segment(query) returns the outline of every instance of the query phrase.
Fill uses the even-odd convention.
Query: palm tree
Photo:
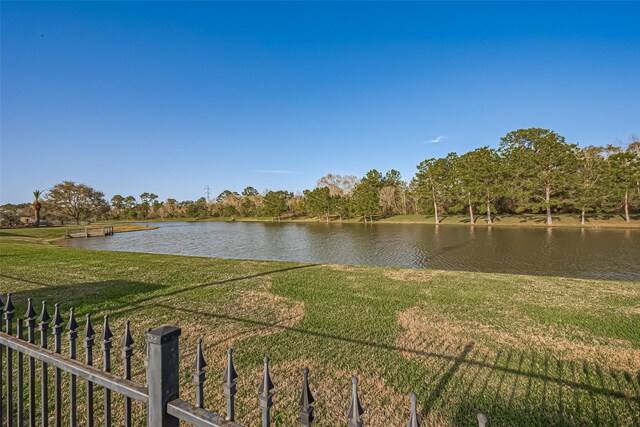
[[[42,205],[40,201],[40,196],[42,192],[36,189],[33,193],[35,199],[32,205],[34,209],[35,213],[35,221],[34,225],[35,227],[39,227],[40,223],[40,212]]]

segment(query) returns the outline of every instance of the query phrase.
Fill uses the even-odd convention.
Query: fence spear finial
[[[410,400],[410,415],[409,420],[407,424],[407,427],[420,427],[420,423],[418,419],[416,405],[417,407],[417,398],[416,393],[412,392],[409,394]]]
[[[54,313],[53,322],[54,328],[53,326],[54,333],[59,332],[62,328],[63,319],[62,319],[59,308],[59,304],[57,302],[54,306]]]
[[[27,303],[27,310],[25,316],[26,319],[29,320],[34,320],[36,315],[35,311],[33,307],[32,300],[31,298],[28,298]]]
[[[7,294],[7,300],[3,308],[0,301],[0,312],[4,310],[4,317],[6,325],[6,330],[7,334],[12,334],[12,328],[14,309],[15,308],[12,302],[11,293]],[[1,323],[2,323],[0,320],[0,330],[2,330]]]
[[[126,319],[125,325],[125,329],[122,341],[123,374],[123,379],[131,379],[131,358],[133,351],[133,346],[134,342],[130,330],[130,321]],[[124,410],[125,426],[130,426],[131,424],[132,413],[131,398],[125,396],[125,406]]]
[[[103,347],[108,344],[105,344],[109,342],[110,342],[113,336],[113,334],[109,326],[108,317],[108,315],[104,315],[104,319],[103,330],[100,338],[103,342]]]
[[[206,373],[205,368],[207,365],[206,361],[205,361],[202,349],[202,339],[198,337],[197,344],[197,349],[196,358],[193,366],[194,372],[193,376],[196,389],[196,406],[203,408],[204,406],[204,382],[206,378]]]
[[[259,389],[259,400],[260,406],[262,413],[262,427],[270,427],[270,409],[272,405],[272,395],[269,391],[275,388],[270,376],[268,367],[269,359],[265,355],[264,359],[263,378],[260,384]]]
[[[359,399],[358,394],[358,380],[354,375],[352,378],[352,397],[348,413],[348,427],[362,427],[362,423],[361,416],[364,412]]]
[[[52,328],[54,339],[54,351],[57,353],[61,353],[61,335],[64,328],[63,324],[63,320],[60,312],[60,308],[58,303],[54,304],[53,328]],[[61,378],[61,372],[58,368],[56,371],[56,384],[60,384]],[[56,402],[59,407],[61,404],[61,400],[59,400],[59,393]]]
[[[268,395],[270,390],[274,389],[274,385],[271,379],[269,372],[269,359],[265,355],[264,359],[263,372],[263,378],[260,384],[259,389],[259,393],[262,395]]]
[[[7,300],[3,308],[0,301],[0,312],[4,310],[4,317],[6,324],[6,332],[11,335],[12,331],[12,321],[15,307],[12,302],[12,297],[10,292],[7,296]],[[2,327],[0,325],[0,330],[2,330]]]
[[[235,369],[232,356],[233,352],[232,348],[227,350],[227,364],[223,374],[223,392],[227,399],[227,410],[226,419],[230,421],[234,421],[235,412],[234,401],[234,397],[237,391],[237,379],[238,375]]]
[[[300,422],[303,426],[308,427],[310,426],[314,419],[313,414],[314,409],[311,405],[315,400],[311,392],[308,381],[308,377],[309,369],[304,367],[303,372],[303,379],[302,390],[300,399],[299,404]]]
[[[47,348],[48,344],[47,334],[49,323],[51,318],[47,310],[46,305],[46,300],[42,300],[42,311],[39,318],[39,324],[40,338],[41,336],[40,343],[41,347]]]
[[[12,296],[10,292],[8,295],[7,293],[7,301],[3,308],[2,302],[0,299],[0,310],[2,310],[2,309],[7,313],[13,313],[15,308],[12,302]]]
[[[228,349],[227,354],[227,364],[225,370],[223,374],[223,379],[224,383],[229,385],[237,379],[238,375],[235,369],[232,356],[233,349]]]
[[[198,337],[197,344],[197,350],[196,359],[194,363],[193,368],[194,370],[199,371],[203,370],[207,365],[206,361],[205,361],[202,349],[202,339]]]
[[[41,325],[44,324],[48,325],[51,318],[47,310],[46,305],[46,300],[42,300],[42,311],[40,316],[38,320]]]
[[[123,347],[123,351],[131,351],[134,343],[130,330],[130,320],[126,320],[125,325],[125,330],[124,332],[122,345]]]
[[[85,341],[90,341],[92,342],[95,335],[95,332],[92,326],[91,320],[90,317],[90,313],[86,313],[86,321],[84,335]]]
[[[75,333],[78,327],[74,312],[74,307],[70,308],[70,315],[69,320],[67,324],[67,330],[71,333]]]

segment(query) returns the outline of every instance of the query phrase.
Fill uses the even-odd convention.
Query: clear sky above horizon
[[[28,202],[34,189],[44,190],[63,179],[86,183],[112,196],[154,192],[162,198],[198,199],[208,184],[214,197],[224,189],[240,192],[243,188],[300,190],[313,187],[317,179],[329,172],[362,176],[370,169],[398,169],[409,180],[422,160],[487,145],[497,146],[501,136],[516,128],[547,127],[582,145],[606,144],[640,130],[640,3],[547,3],[252,3],[88,2],[46,3],[1,2],[0,121],[0,203]]]

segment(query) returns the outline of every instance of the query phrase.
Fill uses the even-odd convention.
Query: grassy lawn
[[[631,215],[631,223],[626,223],[621,215],[605,214],[587,216],[584,227],[591,228],[640,228],[640,215]],[[509,226],[513,227],[524,226],[528,227],[533,226],[546,227],[546,215],[524,214],[522,215],[497,215],[493,217],[493,226]],[[274,222],[272,217],[249,217],[245,218],[239,217],[212,217],[199,219],[193,218],[174,218],[146,220],[140,222],[205,221],[227,221],[250,222]],[[404,223],[415,223],[434,224],[434,216],[407,214],[409,215],[395,215],[375,220],[373,224],[389,223],[393,224]],[[579,215],[565,214],[553,215],[553,227],[582,227]],[[469,217],[464,215],[443,215],[441,219],[441,225],[448,225],[469,226]],[[292,219],[282,219],[282,222],[324,222],[325,218],[309,217],[296,217]],[[475,222],[475,226],[487,226],[486,217],[478,215]],[[342,221],[332,217],[329,222],[359,223],[360,219],[350,218]]]
[[[91,312],[99,335],[102,315],[109,313],[115,335],[113,357],[116,372],[120,372],[119,345],[123,322],[131,318],[136,348],[135,375],[139,381],[143,376],[141,354],[144,329],[170,323],[182,327],[181,348],[182,397],[193,401],[192,366],[197,337],[203,337],[209,373],[205,389],[208,410],[224,412],[221,379],[227,348],[233,347],[239,376],[238,421],[253,427],[259,419],[257,396],[263,355],[270,356],[275,391],[273,416],[277,426],[295,426],[302,368],[310,367],[311,388],[316,398],[316,422],[323,426],[345,425],[349,402],[351,374],[359,376],[365,426],[405,425],[408,412],[408,393],[415,390],[425,425],[476,425],[476,412],[487,413],[491,426],[537,425],[640,425],[640,283],[425,270],[218,259],[69,249],[43,243],[50,230],[1,230],[0,235],[0,294],[13,293],[17,317],[24,313],[28,296],[39,301],[60,302],[66,319],[69,307],[75,307],[79,317]]]

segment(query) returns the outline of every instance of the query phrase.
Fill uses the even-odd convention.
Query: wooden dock
[[[84,231],[76,232],[71,233],[68,228],[67,230],[66,237],[72,238],[85,237],[83,238],[94,237],[100,237],[113,235],[113,226],[106,226],[104,227],[85,227]]]

